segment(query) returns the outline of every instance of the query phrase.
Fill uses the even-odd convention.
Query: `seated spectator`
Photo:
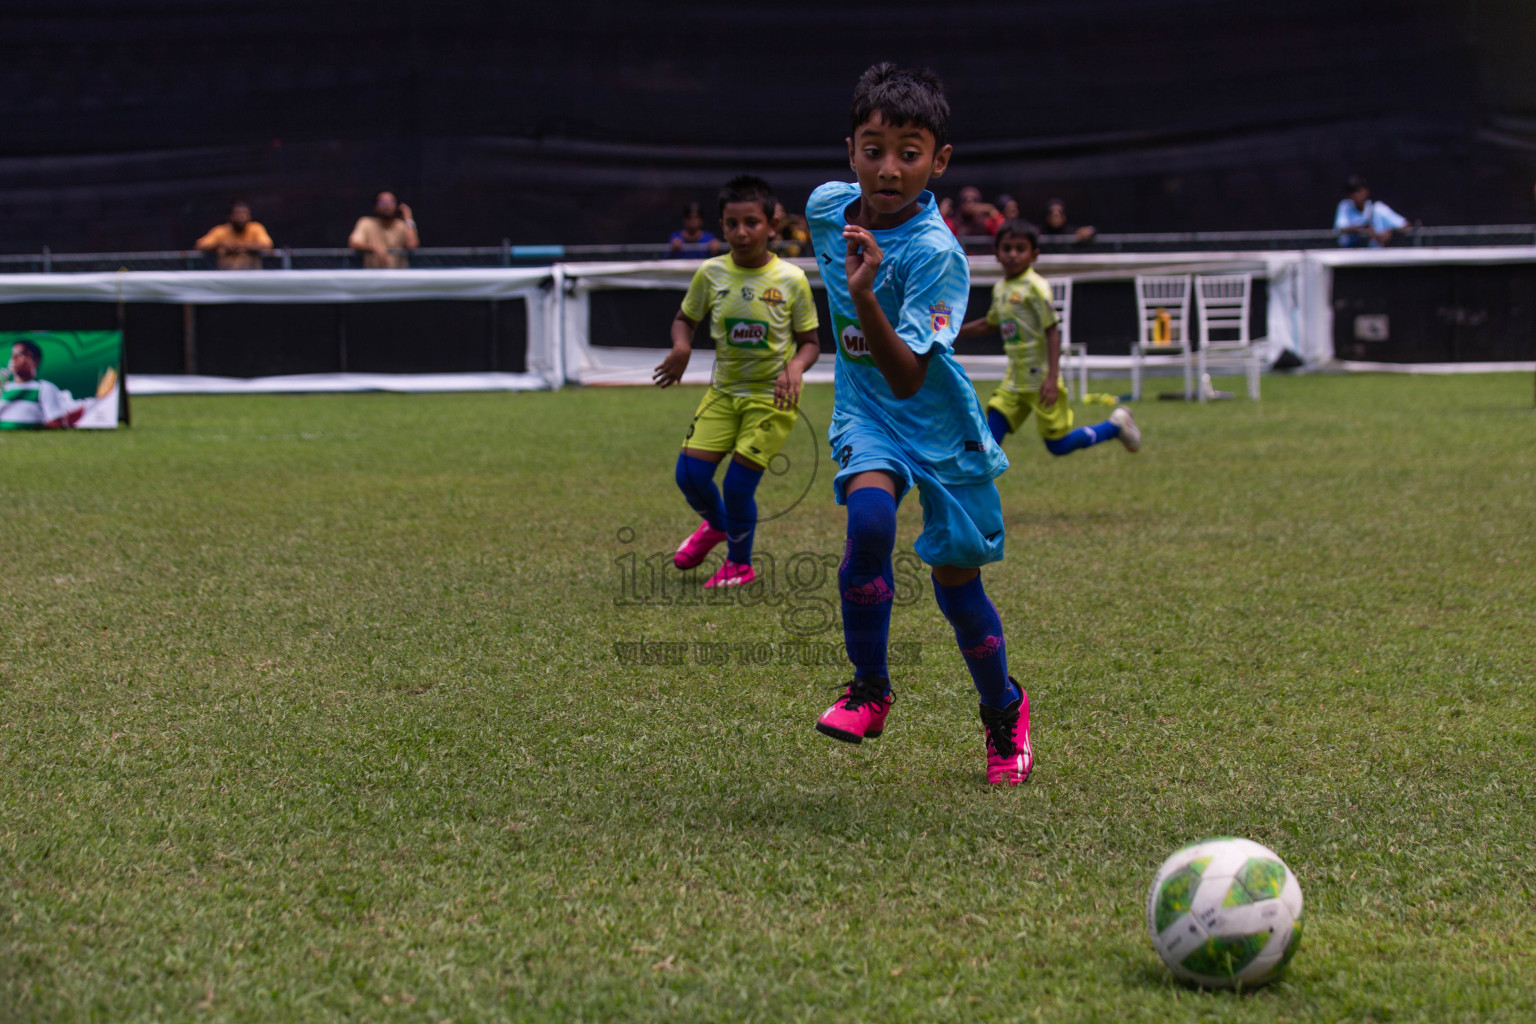
[[[1389,243],[1395,231],[1408,229],[1408,221],[1383,202],[1371,200],[1368,183],[1360,176],[1352,176],[1345,183],[1346,198],[1339,202],[1333,226],[1342,247],[1357,247],[1363,245],[1378,249]]]
[[[947,227],[958,236],[958,226],[955,214],[955,208],[953,198],[945,197],[939,200],[939,212]]]
[[[1004,221],[1021,219],[1020,214],[1019,204],[1011,195],[1003,194],[998,197],[996,205]],[[996,234],[996,229],[991,233]]]
[[[1077,226],[1072,224],[1068,217],[1064,201],[1058,198],[1053,198],[1047,201],[1043,235],[1072,235],[1075,243],[1085,243],[1091,241],[1097,230],[1091,226]]]
[[[669,258],[702,258],[716,256],[721,250],[720,240],[704,229],[704,218],[699,203],[689,203],[684,212],[682,229],[672,234],[669,240]]]
[[[273,242],[262,224],[252,220],[249,205],[242,199],[232,203],[228,212],[228,221],[210,230],[195,243],[196,250],[215,254],[217,268],[221,270],[262,270],[262,256],[272,254]]]
[[[781,202],[775,206],[775,222],[777,226],[770,242],[770,250],[782,257],[796,257],[810,254],[810,233],[801,215],[788,213]]]
[[[419,237],[410,206],[399,201],[392,191],[382,190],[376,194],[373,213],[359,218],[348,240],[349,247],[362,253],[363,267],[370,269],[396,269],[409,267],[408,250],[418,247]]]
[[[966,186],[961,189],[958,195],[958,207],[957,234],[963,237],[970,236],[992,236],[1003,221],[1002,214],[996,207],[983,201],[981,191],[973,186]]]

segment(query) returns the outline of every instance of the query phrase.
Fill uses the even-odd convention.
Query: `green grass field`
[[[1030,432],[1009,442],[1008,559],[984,574],[1009,631],[1011,669],[1030,689],[1039,767],[1021,790],[988,791],[973,688],[921,573],[895,612],[893,640],[921,645],[921,663],[893,669],[898,697],[885,738],[853,749],[811,729],[849,674],[842,665],[754,664],[791,642],[837,645],[818,620],[833,602],[844,523],[830,496],[831,463],[808,454],[830,411],[830,387],[811,387],[786,472],[764,484],[759,540],[776,585],[754,604],[703,602],[643,559],[672,549],[694,524],[671,483],[675,446],[701,391],[589,390],[513,395],[162,398],[134,400],[135,427],[115,434],[0,435],[0,1020],[217,1020],[1526,1021],[1536,1017],[1536,446],[1529,375],[1436,378],[1323,376],[1267,379],[1263,403],[1140,403],[1147,449],[1133,458],[1115,444],[1053,460]],[[1216,833],[1251,836],[1286,857],[1306,891],[1307,935],[1286,979],[1254,994],[1202,993],[1174,985],[1145,938],[1143,899],[1154,869],[1175,846]],[[621,664],[639,640],[682,645],[682,665]],[[898,549],[910,552],[921,511],[905,503]]]

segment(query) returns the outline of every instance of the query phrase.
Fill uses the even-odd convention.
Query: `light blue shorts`
[[[898,504],[912,487],[917,487],[923,513],[924,528],[913,548],[927,565],[977,568],[1004,559],[1005,534],[999,493],[994,481],[960,485],[942,483],[924,467],[915,463],[881,431],[851,428],[832,440],[832,456],[840,468],[834,479],[835,500],[839,505],[846,504],[846,482],[857,473],[880,470],[890,473],[898,482]]]

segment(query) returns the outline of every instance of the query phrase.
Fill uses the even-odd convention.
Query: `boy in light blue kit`
[[[952,152],[946,141],[949,106],[936,75],[881,63],[863,73],[854,92],[847,154],[858,183],[830,182],[814,191],[806,209],[837,336],[835,407],[828,438],[839,469],[833,484],[837,502],[847,507],[847,541],[839,577],[846,650],[856,672],[842,697],[820,717],[816,728],[830,737],[854,743],[881,735],[893,699],[886,661],[892,600],[897,504],[914,485],[918,490],[925,524],[914,550],[931,567],[937,605],[950,622],[980,698],[980,716],[986,732],[988,783],[1018,785],[1032,770],[1027,694],[1007,673],[1006,646],[998,613],[983,590],[979,568],[1003,558],[1004,526],[995,480],[1009,463],[990,433],[974,388],[952,353],[970,291],[966,256],[942,218],[927,182],[943,174]]]

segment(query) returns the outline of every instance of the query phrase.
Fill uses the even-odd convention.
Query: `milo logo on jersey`
[[[838,340],[838,345],[840,356],[852,362],[869,366],[876,366],[875,361],[869,349],[867,340],[859,324],[855,321],[834,312],[833,318]]]
[[[725,322],[728,342],[733,346],[747,348],[769,348],[769,326],[766,322],[742,319],[726,318]]]

